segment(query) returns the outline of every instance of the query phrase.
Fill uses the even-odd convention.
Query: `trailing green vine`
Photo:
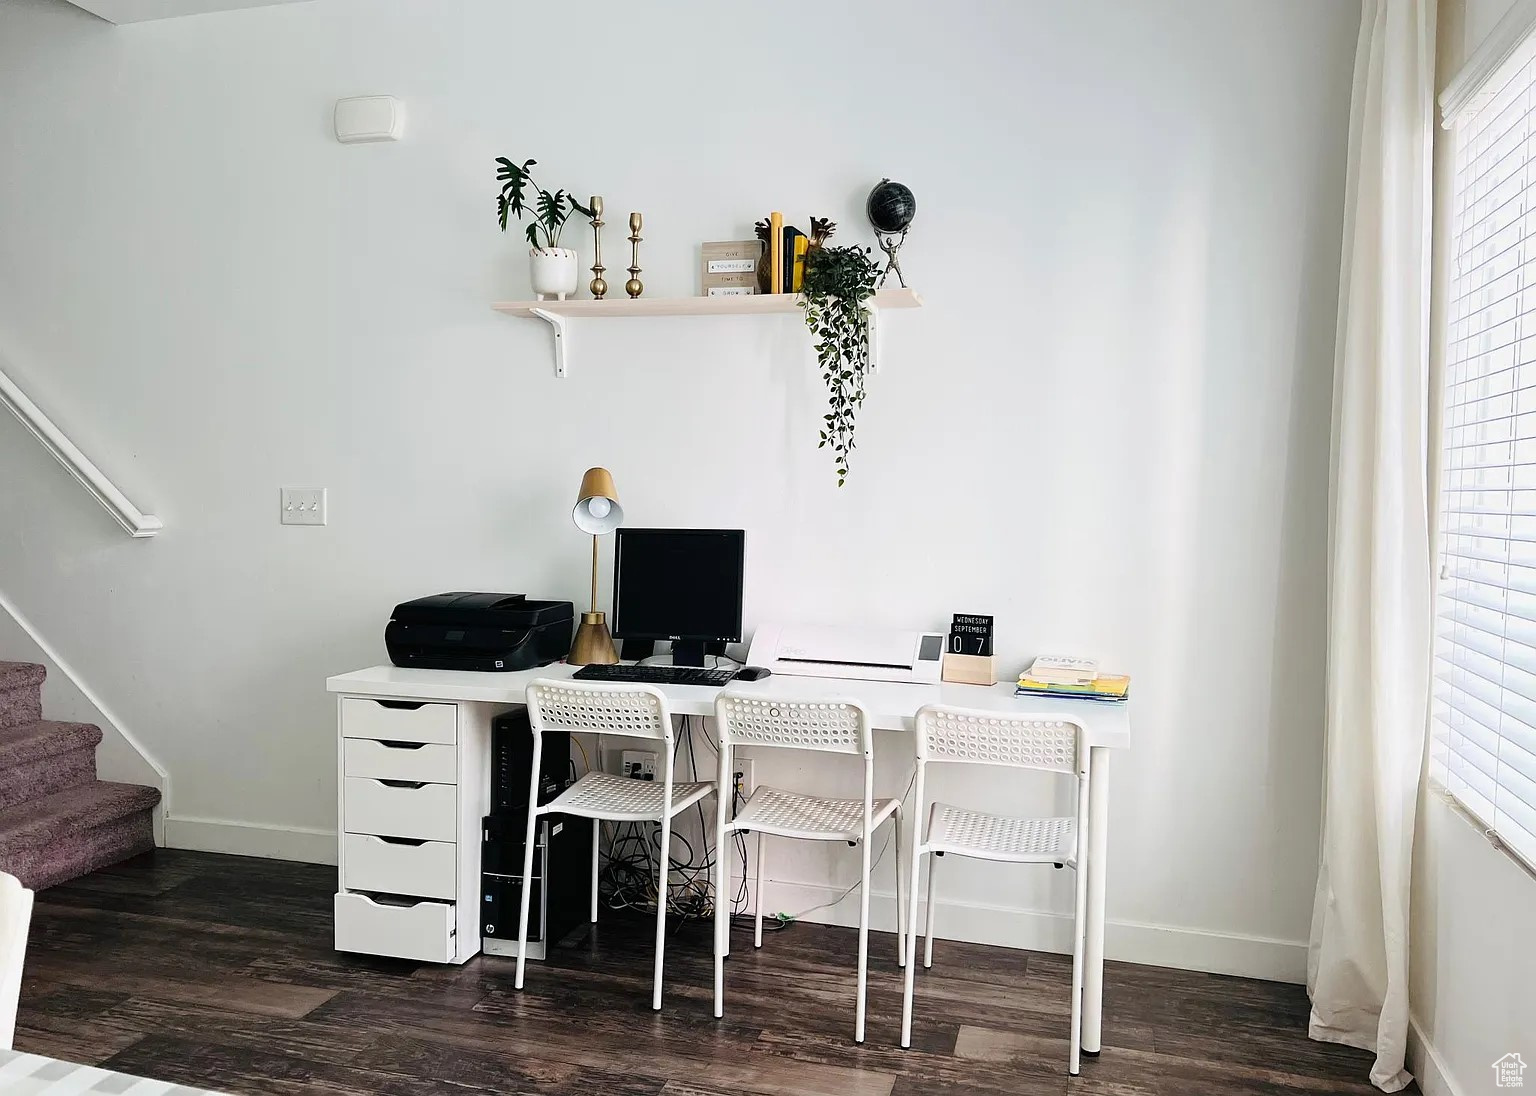
[[[807,256],[801,299],[806,325],[815,338],[815,348],[829,396],[829,413],[825,415],[818,448],[832,448],[839,488],[847,482],[850,454],[855,447],[856,414],[865,397],[865,375],[870,361],[866,302],[874,295],[880,269],[867,248],[844,246],[814,248]]]

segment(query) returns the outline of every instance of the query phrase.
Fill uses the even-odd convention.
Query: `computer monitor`
[[[613,629],[615,637],[628,640],[671,640],[673,661],[677,665],[703,666],[707,645],[741,640],[742,636],[745,531],[739,530],[643,529],[620,527],[616,537]]]

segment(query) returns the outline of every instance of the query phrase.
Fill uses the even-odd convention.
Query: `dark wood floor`
[[[709,929],[687,925],[669,943],[665,1011],[650,1010],[650,922],[612,918],[593,940],[530,968],[526,992],[514,991],[512,961],[482,957],[458,969],[336,954],[329,946],[334,868],[163,850],[38,895],[16,1038],[18,1049],[232,1093],[542,1093],[629,1096],[916,1096],[1083,1093],[1172,1096],[1374,1092],[1365,1082],[1370,1056],[1305,1038],[1306,1000],[1300,987],[1125,964],[1108,965],[1104,1049],[1075,1080],[1065,1076],[1069,958],[939,941],[933,969],[920,977],[913,1049],[898,1048],[901,989],[892,936],[877,933],[872,942],[868,1039],[862,1048],[852,1043],[854,931],[803,924],[767,938],[760,953],[738,932],[728,970],[726,1019],[713,1020]]]

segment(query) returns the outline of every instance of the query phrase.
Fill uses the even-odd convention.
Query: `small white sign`
[[[756,294],[751,287],[741,286],[732,286],[730,287],[713,287],[708,290],[707,296],[713,297],[751,296]]]
[[[756,271],[757,260],[753,258],[739,258],[737,259],[719,259],[709,260],[707,266],[708,273],[712,274],[729,273],[751,273]]]

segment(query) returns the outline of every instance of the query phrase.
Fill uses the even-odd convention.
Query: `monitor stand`
[[[707,641],[700,639],[674,641],[671,648],[672,664],[676,666],[686,666],[703,667],[705,663],[705,657]]]

